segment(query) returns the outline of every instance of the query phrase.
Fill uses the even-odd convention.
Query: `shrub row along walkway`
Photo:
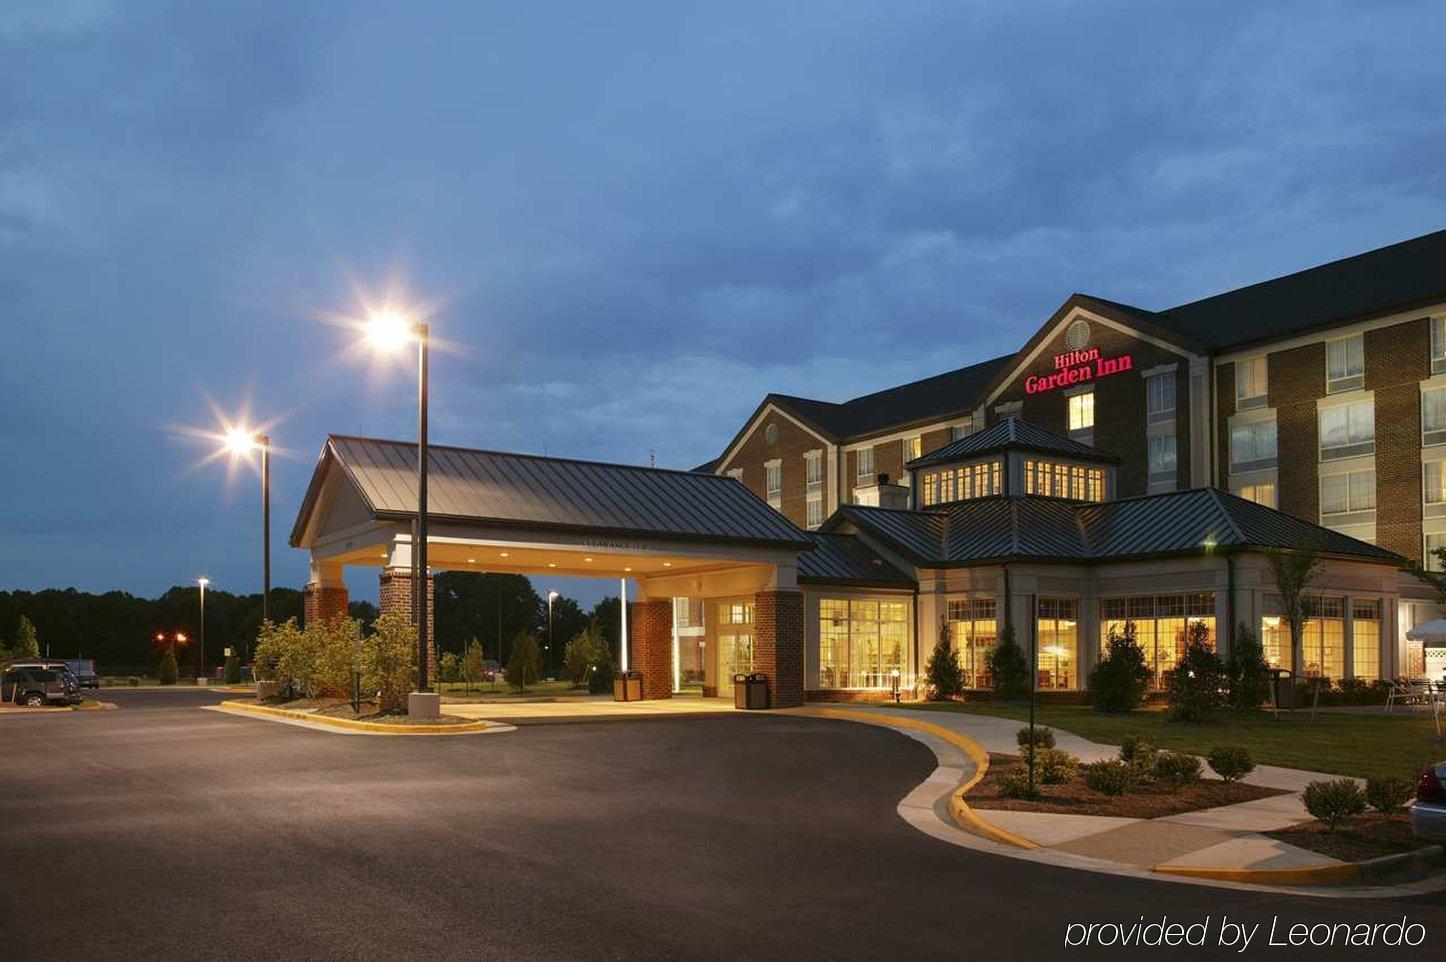
[[[1031,858],[1058,852],[1062,864],[1080,865],[1079,858],[1099,861],[1095,867],[1109,872],[1111,866],[1210,880],[1254,883],[1275,886],[1358,886],[1369,881],[1355,865],[1262,835],[1310,819],[1300,796],[1309,782],[1332,779],[1332,775],[1260,764],[1243,782],[1286,792],[1256,800],[1151,819],[998,810],[974,811],[973,815],[1034,847]],[[990,716],[889,707],[849,706],[850,710],[878,717],[883,725],[891,715],[938,725],[975,742],[985,753],[1014,755],[1020,751],[1015,737],[1021,726],[1018,720]],[[1057,747],[1087,763],[1117,757],[1118,747],[1099,744],[1056,729]]]

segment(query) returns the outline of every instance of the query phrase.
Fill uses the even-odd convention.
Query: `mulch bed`
[[[1388,817],[1372,812],[1341,825],[1333,834],[1322,822],[1313,821],[1278,831],[1263,833],[1270,837],[1312,851],[1346,861],[1361,861],[1399,853],[1415,851],[1428,844],[1412,836],[1408,814],[1397,814]]]
[[[269,700],[256,703],[313,715],[387,724],[402,725],[460,725],[471,724],[476,720],[446,715],[433,719],[413,718],[405,714],[378,714],[374,702],[361,701],[361,712],[354,712],[349,701],[325,698],[287,700]]]
[[[1178,790],[1146,782],[1122,797],[1109,797],[1089,789],[1080,777],[1059,786],[1037,784],[1042,796],[1037,800],[1025,800],[1006,797],[999,793],[1000,782],[1009,771],[1022,767],[1020,756],[990,754],[990,765],[984,779],[967,794],[967,801],[971,807],[984,810],[1000,810],[1138,818],[1154,818],[1244,802],[1287,793],[1283,790],[1203,778]]]

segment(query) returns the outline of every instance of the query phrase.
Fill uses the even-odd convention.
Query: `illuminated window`
[[[1306,617],[1302,633],[1303,674],[1308,677],[1324,677],[1336,682],[1344,676],[1344,600],[1339,597],[1308,597],[1302,599]]]
[[[905,464],[921,456],[921,435],[905,438],[901,440],[903,463]]]
[[[1364,366],[1363,337],[1360,333],[1343,338],[1329,341],[1326,345],[1326,360],[1327,366],[1326,379],[1327,393],[1333,393],[1360,388],[1363,384]]]
[[[872,447],[867,447],[856,450],[856,476],[860,483],[871,483],[875,478],[875,470],[874,451]]]
[[[1283,616],[1280,599],[1276,596],[1267,596],[1264,603],[1265,612],[1262,617],[1260,639],[1267,664],[1272,668],[1293,671],[1293,652],[1289,626]]]
[[[1446,533],[1427,533],[1424,537],[1424,566],[1430,571],[1446,571],[1446,564],[1441,559],[1437,552],[1446,548]]]
[[[1133,626],[1136,644],[1141,648],[1152,673],[1150,685],[1153,690],[1163,690],[1168,684],[1166,673],[1172,670],[1184,653],[1191,625],[1204,625],[1207,642],[1216,647],[1215,595],[1209,591],[1185,594],[1100,599],[1100,651],[1105,653],[1111,632],[1121,635],[1127,634],[1127,626]]]
[[[1277,507],[1277,497],[1276,486],[1275,482],[1260,482],[1249,484],[1234,485],[1233,493],[1246,500],[1272,508]]]
[[[1256,357],[1235,362],[1235,400],[1237,411],[1255,407],[1264,406],[1267,402],[1267,363],[1265,357]]]
[[[947,604],[947,617],[950,627],[950,642],[964,675],[964,687],[974,689],[993,688],[993,681],[988,669],[988,658],[997,641],[996,599],[992,597],[976,597],[962,600],[950,600]]]
[[[719,653],[720,686],[731,685],[734,674],[751,672],[754,666],[753,630],[754,606],[747,602],[724,602],[716,605],[717,616],[715,632]]]
[[[1025,467],[1025,480],[1026,494],[1086,501],[1104,501],[1104,469],[1057,462],[1027,460]]]
[[[1036,677],[1036,687],[1041,690],[1074,690],[1078,682],[1076,669],[1078,649],[1078,602],[1074,599],[1039,599],[1036,629],[1038,673]]]
[[[820,636],[819,685],[824,688],[858,688],[891,689],[895,670],[902,676],[905,667],[905,654],[909,637],[908,606],[907,602],[822,598],[820,602]]]
[[[994,460],[924,472],[919,479],[921,505],[926,507],[956,501],[1001,494],[1002,488],[1002,461]]]
[[[1381,603],[1377,600],[1354,600],[1352,604],[1352,630],[1353,648],[1352,663],[1354,678],[1370,681],[1379,680],[1380,674]]]
[[[1359,456],[1374,452],[1374,398],[1366,398],[1349,404],[1339,404],[1323,408],[1319,411],[1320,455],[1322,460]]]
[[[1068,429],[1072,432],[1092,430],[1094,423],[1094,394],[1092,390],[1088,390],[1068,397]]]

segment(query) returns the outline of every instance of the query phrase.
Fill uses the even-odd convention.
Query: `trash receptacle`
[[[749,707],[747,703],[747,687],[749,676],[744,673],[733,674],[733,682],[735,709],[745,709]]]
[[[1273,670],[1273,704],[1278,709],[1289,709],[1293,710],[1296,706],[1296,698],[1297,690],[1294,675],[1291,671],[1281,669]]]
[[[768,681],[767,676],[759,673],[752,673],[747,676],[746,687],[746,708],[752,710],[768,709],[770,707]]]
[[[641,672],[630,670],[618,674],[614,681],[614,697],[616,701],[635,701],[643,699],[641,686],[642,682]]]

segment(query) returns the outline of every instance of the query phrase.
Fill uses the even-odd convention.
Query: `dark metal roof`
[[[814,546],[812,551],[800,554],[798,558],[798,577],[801,582],[847,583],[863,586],[912,588],[916,584],[911,577],[881,557],[861,540],[853,535],[813,532],[808,535]]]
[[[1171,308],[1155,314],[1157,321],[1217,350],[1304,332],[1346,321],[1446,299],[1446,229],[1426,235]]]
[[[895,511],[846,505],[837,513],[921,566],[943,567],[1026,559],[1086,562],[1121,561],[1176,554],[1198,554],[1210,551],[1316,547],[1326,556],[1399,566],[1406,560],[1384,549],[1209,487],[1102,503],[1088,503],[1049,498],[1005,496],[974,499],[926,511]]]
[[[716,475],[432,445],[429,449],[429,515],[435,519],[474,524],[573,530],[595,533],[762,544],[808,549],[811,543],[802,531],[733,479]],[[416,443],[338,436],[329,437],[291,537],[296,545],[317,498],[327,463],[334,458],[378,519],[407,520],[416,515]]]
[[[954,441],[909,462],[905,467],[911,469],[928,465],[962,460],[1008,450],[1024,450],[1067,457],[1072,459],[1100,463],[1114,463],[1120,461],[1118,457],[1083,444],[1016,417],[1009,417],[990,427]]]

